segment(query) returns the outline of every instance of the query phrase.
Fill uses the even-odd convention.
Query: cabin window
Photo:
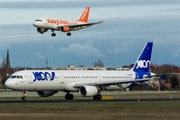
[[[35,20],[38,21],[42,22],[43,21],[39,19]]]

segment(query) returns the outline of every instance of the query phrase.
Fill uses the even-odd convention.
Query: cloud
[[[175,49],[171,50],[172,52],[172,56],[170,57],[174,58],[178,58],[180,55],[180,48]]]
[[[67,47],[60,48],[58,52],[60,54],[64,54],[72,56],[76,56],[80,58],[85,58],[96,57],[101,57],[99,58],[104,57],[106,56],[102,53],[101,52],[99,49],[95,48],[90,45],[86,44],[83,45],[79,43],[74,43],[76,44],[71,44]]]
[[[113,55],[125,54],[129,51],[128,50],[123,48],[118,48],[116,47],[108,51],[110,53],[115,54]]]
[[[44,59],[44,56],[37,52],[37,53],[34,54],[34,56],[35,56],[39,59]]]
[[[86,65],[100,59],[105,62],[105,65],[122,65],[134,63],[135,58],[137,58],[143,47],[146,42],[150,41],[154,41],[152,60],[156,63],[175,63],[179,64],[180,52],[179,54],[180,34],[180,29],[179,25],[180,17],[179,15],[180,1],[176,0],[152,0],[148,1],[140,0],[115,0],[111,1],[97,0],[87,0],[82,2],[82,0],[45,0],[47,1],[39,0],[16,0],[18,1],[10,0],[0,0],[0,9],[2,13],[0,27],[0,55],[6,55],[6,50],[9,49],[13,60],[11,65],[15,66],[19,65],[26,66],[44,66],[45,60],[44,58],[48,58],[50,62],[53,66],[72,64]],[[67,37],[65,33],[56,30],[56,37],[51,37],[51,32],[50,30],[42,35],[37,32],[35,27],[32,24],[36,18],[43,17],[64,18],[77,20],[87,5],[91,6],[91,12],[89,18],[89,22],[101,20],[106,21],[102,24],[93,26],[83,30],[77,31],[72,31],[72,36]]]
[[[66,8],[72,8],[83,7],[87,5],[95,7],[99,7],[116,6],[120,6],[120,7],[124,6],[141,5],[145,6],[152,5],[164,5],[179,4],[180,2],[180,1],[176,0],[156,0],[145,1],[143,0],[135,0],[137,1],[131,0],[114,0],[110,1],[98,0],[15,0],[17,1],[11,0],[1,0],[0,8],[17,9],[49,9]]]

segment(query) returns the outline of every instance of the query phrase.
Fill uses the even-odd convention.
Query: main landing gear
[[[56,32],[55,34],[54,31],[52,31],[53,33],[52,32],[51,36],[54,37],[56,36]],[[69,32],[68,31],[67,36],[71,36],[71,33]]]
[[[53,37],[57,36],[56,35],[56,32],[55,34],[53,29],[52,32],[54,32],[50,35]]]
[[[68,94],[65,95],[65,99],[68,100],[73,100],[74,98],[73,94],[66,93]]]
[[[69,93],[69,92],[65,95],[65,99],[68,100],[73,100],[74,99],[74,95]],[[92,97],[94,98],[92,99],[97,100],[101,100],[102,99],[102,95],[100,94],[98,94]]]
[[[71,33],[69,32],[68,31],[67,36],[71,36]]]
[[[22,91],[23,93],[23,95],[21,99],[23,100],[21,101],[26,101],[27,99],[26,94],[27,96],[26,92],[28,91]]]

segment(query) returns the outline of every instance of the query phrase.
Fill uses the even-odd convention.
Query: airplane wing
[[[95,86],[108,85],[113,85],[127,83],[133,83],[140,84],[141,82],[145,82],[150,80],[153,78],[147,78],[143,79],[139,79],[131,80],[133,79],[129,80],[117,80],[113,81],[99,82],[91,83],[93,82],[89,83],[79,83],[75,84],[74,88],[75,87],[78,88],[85,85],[91,86]]]
[[[89,26],[97,24],[104,23],[104,21],[97,21],[99,22],[87,23],[81,24],[67,25],[66,26],[74,28],[79,27],[85,26]],[[57,26],[57,28],[61,28],[63,26]]]

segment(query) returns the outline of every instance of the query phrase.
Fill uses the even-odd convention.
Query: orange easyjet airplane
[[[52,32],[51,36],[56,36],[56,33],[55,35],[54,30],[65,32],[67,32],[67,36],[71,36],[70,30],[71,31],[80,30],[91,26],[97,24],[99,24],[105,21],[101,21],[90,23],[88,23],[88,19],[90,8],[91,7],[86,7],[86,8],[78,21],[69,20],[59,19],[45,18],[37,19],[33,24],[36,28],[37,26],[37,31],[42,34],[45,32],[48,32],[46,31],[51,30]]]

